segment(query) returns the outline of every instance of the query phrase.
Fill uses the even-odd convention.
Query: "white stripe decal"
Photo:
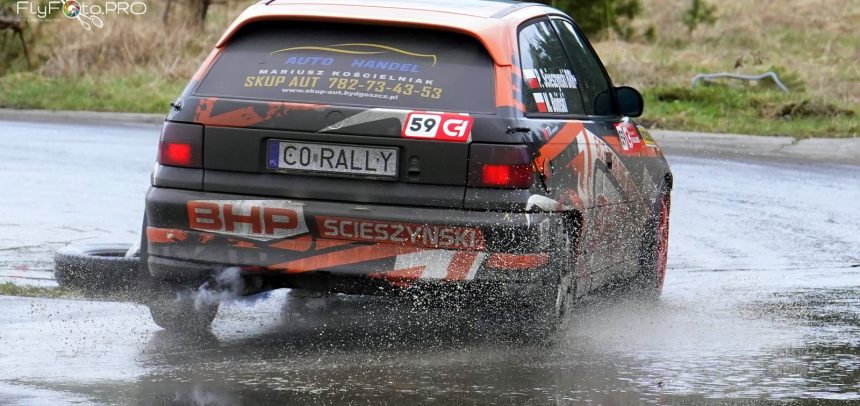
[[[397,271],[412,268],[423,267],[424,271],[421,275],[420,279],[443,279],[447,276],[448,268],[456,251],[444,250],[425,250],[407,254],[399,255],[396,258],[394,271]]]
[[[486,253],[478,253],[468,272],[465,277],[465,280],[473,280],[477,272],[483,263],[483,262],[487,255]]]
[[[440,280],[448,278],[451,267],[455,265],[454,262],[455,255],[460,251],[448,250],[425,250],[417,252],[406,254],[396,256],[395,265],[392,272],[402,271],[407,269],[418,268],[422,268],[420,279],[435,279]],[[468,270],[463,279],[468,280],[473,280],[487,256],[487,253],[475,253],[475,258],[469,266]]]

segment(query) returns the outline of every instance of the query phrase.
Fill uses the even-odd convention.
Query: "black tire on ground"
[[[153,278],[148,269],[148,244],[146,234],[146,217],[144,216],[142,228],[140,251],[140,259],[136,265],[135,272],[139,302],[149,307],[151,316],[155,324],[169,332],[184,334],[197,334],[208,331],[219,309],[219,303],[214,304],[202,302],[195,303],[195,294],[198,286],[187,286]]]
[[[208,331],[219,309],[219,304],[200,301],[195,302],[194,290],[173,290],[163,289],[161,293],[147,302],[153,321],[159,326],[169,332],[187,334],[195,334]]]
[[[70,245],[57,250],[54,256],[54,277],[60,286],[80,289],[91,292],[102,292],[130,288],[136,280],[140,260],[138,256],[125,257],[127,251],[131,248],[131,244],[80,244],[78,245]]]
[[[566,328],[576,291],[575,269],[576,257],[575,245],[577,241],[576,232],[577,224],[559,224],[548,263],[550,277],[532,296],[526,297],[524,303],[520,303],[521,317],[525,329],[522,333],[529,338],[540,341],[551,339],[558,332]]]
[[[661,295],[665,271],[668,237],[670,198],[670,193],[664,190],[657,198],[653,205],[652,214],[647,223],[642,240],[639,258],[639,270],[634,281],[633,286],[637,295],[646,300],[658,300]]]

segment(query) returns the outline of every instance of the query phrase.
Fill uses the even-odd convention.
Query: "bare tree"
[[[192,25],[198,28],[203,27],[211,5],[225,3],[224,1],[212,0],[187,0],[183,1],[167,0],[164,11],[163,10],[162,20],[164,24],[169,23],[171,12],[174,8],[174,3],[180,4],[187,7],[186,11],[191,17]]]
[[[32,69],[27,46],[23,34],[26,25],[18,17],[12,16],[0,15],[0,31],[10,31],[13,33],[13,37],[17,36],[21,43],[26,61],[28,69]]]

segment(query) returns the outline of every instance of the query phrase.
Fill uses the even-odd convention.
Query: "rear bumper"
[[[148,267],[156,278],[195,279],[231,266],[242,267],[245,274],[263,276],[270,279],[307,280],[371,279],[390,285],[402,286],[420,282],[457,284],[478,280],[490,282],[533,282],[545,278],[550,225],[559,214],[553,213],[513,213],[459,210],[256,197],[152,187],[146,197]]]

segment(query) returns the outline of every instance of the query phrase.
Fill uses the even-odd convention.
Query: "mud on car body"
[[[630,119],[642,113],[642,98],[633,88],[614,88],[597,56],[570,17],[540,4],[475,0],[462,2],[322,1],[313,4],[274,0],[252,5],[230,26],[168,114],[161,136],[158,161],[146,199],[141,276],[167,292],[192,288],[227,267],[240,267],[248,293],[281,287],[359,294],[395,294],[420,289],[425,292],[448,290],[511,297],[510,311],[524,312],[535,326],[551,330],[563,316],[572,299],[619,280],[638,285],[651,295],[658,295],[664,274],[671,174],[663,155],[646,130]],[[176,300],[153,300],[150,304],[155,322],[166,328],[207,327],[218,308],[199,309]]]

